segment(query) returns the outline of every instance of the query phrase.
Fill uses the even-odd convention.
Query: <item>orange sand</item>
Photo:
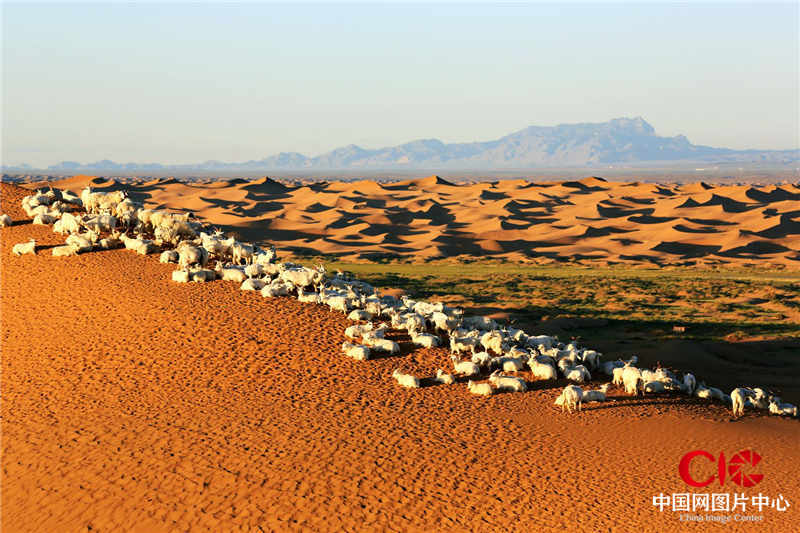
[[[423,259],[467,255],[523,260],[658,265],[680,264],[800,267],[800,185],[762,186],[737,185],[713,186],[702,183],[670,186],[649,183],[611,182],[596,178],[567,182],[533,183],[520,180],[454,185],[436,176],[403,182],[379,184],[371,181],[319,183],[293,187],[265,178],[255,181],[235,180],[211,183],[182,183],[170,178],[124,184],[88,176],[78,176],[54,182],[55,186],[78,190],[89,184],[100,189],[126,188],[133,198],[150,207],[187,209],[248,241],[271,242],[285,252],[334,254],[348,259],[371,258],[388,255]]]
[[[541,383],[526,394],[500,394],[487,399],[471,397],[464,386],[429,385],[413,392],[397,388],[389,373],[398,366],[423,376],[447,365],[446,351],[414,349],[402,341],[402,355],[357,363],[339,353],[346,321],[342,314],[287,298],[266,299],[225,282],[181,285],[168,281],[172,267],[122,249],[54,259],[46,248],[62,241],[50,228],[21,223],[2,231],[2,531],[285,531],[289,530],[542,531],[800,531],[800,481],[797,476],[799,422],[749,413],[733,424],[724,408],[671,398],[617,399],[572,416],[562,415],[551,406],[561,386]],[[763,456],[764,481],[747,494],[785,495],[793,504],[787,512],[764,509],[765,522],[755,525],[732,522],[724,526],[680,523],[676,512],[659,513],[650,503],[655,494],[687,491],[676,470],[682,454],[698,448],[729,456],[743,448],[753,448]],[[2,184],[2,210],[19,220],[21,189]],[[12,257],[11,246],[34,236],[40,245],[37,256]],[[696,492],[735,492],[736,485],[714,485]]]

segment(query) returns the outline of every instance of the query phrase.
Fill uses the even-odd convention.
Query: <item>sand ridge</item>
[[[753,265],[783,268],[800,266],[800,186],[792,184],[762,186],[695,183],[679,185],[630,182],[612,182],[599,178],[557,182],[528,182],[524,180],[454,184],[436,176],[391,183],[378,183],[371,181],[313,183],[300,186],[282,183],[268,178],[197,183],[165,179],[121,183],[92,176],[76,176],[52,183],[58,187],[76,190],[88,185],[101,189],[127,189],[133,198],[152,208],[190,209],[198,216],[253,242],[270,242],[280,249],[298,254],[328,254],[351,260],[396,257],[422,260],[467,255],[541,262],[566,261],[592,264],[669,265]]]
[[[19,223],[0,231],[2,238],[2,531],[176,531],[293,530],[506,531],[514,527],[528,530],[641,531],[689,530],[672,512],[658,513],[650,502],[655,494],[687,491],[675,472],[681,455],[695,448],[731,453],[749,447],[762,453],[765,479],[756,489],[771,496],[786,495],[794,504],[786,513],[767,510],[759,531],[791,531],[800,528],[800,508],[795,501],[800,484],[794,472],[800,428],[797,422],[752,414],[733,424],[726,409],[683,399],[620,399],[571,417],[559,415],[551,405],[563,383],[536,388],[527,394],[499,394],[486,400],[469,396],[464,386],[427,386],[411,392],[397,387],[389,375],[396,366],[424,376],[447,364],[446,350],[415,349],[400,335],[402,354],[360,364],[339,354],[345,316],[288,298],[265,299],[227,283],[179,285],[169,281],[170,266],[120,249],[54,259],[47,249],[63,240],[48,227],[32,226],[15,208],[25,191],[2,184],[2,207]],[[10,246],[34,236],[40,245],[38,256],[11,257]],[[752,525],[733,522],[712,530],[753,531]]]

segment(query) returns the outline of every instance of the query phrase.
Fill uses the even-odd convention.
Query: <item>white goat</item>
[[[743,415],[746,401],[748,397],[754,397],[755,393],[749,389],[740,387],[733,390],[730,395],[732,404],[733,417],[739,417]]]
[[[582,392],[582,402],[586,403],[593,402],[602,402],[606,401],[606,395],[612,383],[606,383],[601,386],[599,390],[588,390]]]
[[[696,378],[692,373],[686,373],[683,377],[683,383],[686,388],[687,394],[692,395],[697,387]]]
[[[64,245],[60,246],[52,247],[52,255],[55,257],[66,257],[76,255],[77,251],[75,247],[71,245]]]
[[[179,255],[176,251],[172,250],[167,250],[162,252],[159,258],[159,263],[178,263]]]
[[[356,309],[351,312],[347,317],[348,320],[353,321],[368,321],[372,319],[372,315],[368,312],[360,309]]]
[[[431,334],[423,333],[418,333],[412,329],[411,336],[411,340],[414,345],[419,346],[425,348],[433,348],[439,346],[439,338]]]
[[[498,390],[508,390],[516,392],[527,392],[527,384],[523,379],[511,376],[507,376],[500,374],[500,369],[490,375],[489,380]]]
[[[490,383],[478,383],[469,379],[467,386],[469,392],[476,395],[487,396],[491,396],[494,391]]]
[[[240,290],[245,291],[260,291],[266,286],[266,282],[263,280],[255,278],[248,278],[240,285]]]
[[[582,365],[578,365],[570,368],[565,372],[566,379],[580,383],[583,383],[587,381],[591,380],[591,376],[588,370]]]
[[[467,376],[474,376],[480,374],[480,367],[475,363],[471,361],[460,361],[456,355],[451,355],[450,357],[453,363],[454,369],[454,373]]]
[[[364,361],[369,359],[370,353],[370,349],[368,346],[353,344],[346,341],[342,344],[342,350],[347,356],[359,361]]]
[[[567,385],[562,391],[560,395],[555,401],[555,405],[562,407],[562,414],[566,410],[571,414],[576,407],[578,411],[582,410],[582,403],[583,391],[579,386],[573,385]]]
[[[28,254],[36,255],[36,242],[34,239],[30,239],[28,242],[15,244],[12,249],[12,253],[17,256]]]
[[[642,381],[640,370],[633,366],[625,366],[622,377],[625,391],[628,394],[638,395],[638,393],[641,388],[643,382]]]
[[[548,379],[557,380],[557,373],[556,369],[553,365],[537,361],[535,357],[532,357],[528,359],[528,364],[531,369],[533,376],[540,379],[550,380]]]
[[[441,369],[437,369],[436,375],[434,379],[438,382],[441,383],[450,385],[455,383],[455,379],[453,375],[445,372]]]
[[[798,407],[792,404],[788,403],[781,403],[780,398],[774,397],[769,404],[769,411],[771,414],[782,415],[786,415],[796,417],[798,416]]]
[[[406,388],[419,388],[419,379],[412,375],[403,373],[398,369],[394,369],[392,376],[398,383],[400,385]]]

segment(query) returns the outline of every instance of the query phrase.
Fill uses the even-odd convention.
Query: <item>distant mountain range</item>
[[[691,144],[685,136],[663,137],[656,135],[654,128],[641,117],[615,119],[602,123],[564,124],[550,127],[532,126],[493,141],[464,143],[445,143],[437,139],[422,139],[393,147],[366,149],[352,144],[315,157],[310,157],[294,152],[283,152],[263,159],[231,163],[213,160],[195,164],[167,165],[156,163],[121,163],[105,160],[84,164],[66,160],[45,169],[53,172],[104,171],[140,172],[155,171],[204,171],[307,170],[311,169],[328,170],[366,169],[375,170],[432,169],[471,170],[593,167],[620,164],[636,165],[704,162],[709,163],[734,163],[789,164],[800,161],[800,150],[765,151],[761,150],[736,150]],[[31,170],[29,164],[15,167],[4,167],[4,170]]]

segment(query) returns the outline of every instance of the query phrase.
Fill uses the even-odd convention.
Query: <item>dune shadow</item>
[[[715,254],[721,250],[722,246],[718,245],[704,245],[676,242],[671,242],[665,241],[650,249],[652,250],[680,256],[683,259],[697,258]]]
[[[777,239],[788,237],[790,235],[800,235],[800,221],[797,221],[787,214],[783,214],[781,217],[780,223],[774,226],[758,232],[753,232],[751,233],[764,238]]]
[[[614,218],[631,217],[637,215],[650,215],[654,212],[654,208],[646,208],[632,209],[625,207],[603,205],[599,202],[596,206],[597,211],[600,216],[606,218]],[[611,203],[606,201],[605,203]]]

